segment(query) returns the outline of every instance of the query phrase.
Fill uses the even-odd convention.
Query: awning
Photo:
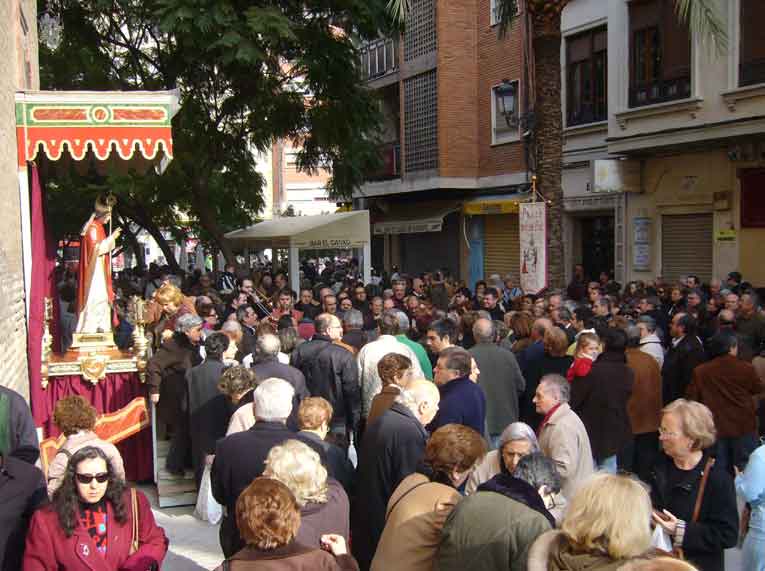
[[[366,209],[358,211],[311,216],[281,217],[261,222],[246,228],[227,233],[225,237],[234,247],[249,248],[257,250],[276,247],[295,247],[301,249],[345,249],[362,247],[370,242],[369,223],[369,213]]]
[[[515,193],[517,194],[496,195],[477,197],[465,200],[463,204],[463,213],[470,215],[510,214],[517,214],[519,211],[519,203],[527,198],[527,194]]]
[[[442,231],[444,216],[459,210],[459,203],[452,201],[447,203],[442,202],[414,203],[403,203],[391,208],[384,216],[383,220],[376,222],[373,229],[374,235],[422,233],[427,232],[438,232]]]
[[[19,167],[35,159],[41,149],[50,160],[60,160],[65,147],[73,160],[82,161],[90,147],[98,160],[108,160],[114,147],[122,160],[130,160],[137,150],[146,160],[153,160],[161,151],[169,161],[173,155],[171,120],[178,109],[178,90],[158,92],[82,92],[28,91],[16,93],[16,123]]]

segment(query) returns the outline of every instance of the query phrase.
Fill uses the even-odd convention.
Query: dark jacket
[[[58,515],[51,507],[43,508],[34,513],[27,538],[23,567],[23,571],[45,571],[59,569],[71,571],[110,571],[116,569],[127,571],[142,571],[150,568],[150,562],[156,561],[160,567],[168,548],[168,542],[163,529],[156,524],[149,502],[142,492],[137,491],[138,509],[138,529],[139,549],[134,555],[129,554],[132,535],[132,516],[130,492],[126,490],[123,500],[126,506],[127,520],[121,524],[115,519],[111,503],[107,503],[107,515],[109,539],[105,558],[99,554],[87,529],[77,524],[71,537],[66,537],[60,525]]]
[[[631,395],[634,382],[634,372],[627,366],[624,354],[616,352],[604,352],[595,361],[589,374],[574,381],[571,388],[570,406],[580,417],[587,430],[594,458],[599,462],[621,451],[632,438],[632,431],[627,409],[627,404]]]
[[[686,394],[687,388],[692,378],[694,368],[706,360],[706,356],[700,341],[694,336],[685,336],[675,346],[671,346],[665,357],[662,369],[663,397],[665,405],[679,398],[683,398]]]
[[[415,472],[423,457],[428,434],[408,408],[396,402],[377,421],[367,428],[361,445],[357,477],[356,496],[360,501],[354,502],[351,514],[351,525],[353,541],[353,551],[363,571],[369,568],[384,527],[388,501],[396,488],[405,477]]]
[[[222,521],[220,531],[221,545],[225,556],[231,556],[244,546],[238,531],[235,518],[235,504],[241,492],[257,477],[263,473],[267,456],[272,447],[284,441],[295,437],[295,433],[279,422],[263,422],[259,421],[249,430],[231,435],[219,441],[216,447],[216,453],[211,472],[211,486],[213,495],[218,502],[227,508],[227,512]]]
[[[357,354],[368,341],[368,337],[365,331],[358,329],[360,330],[350,330],[345,333],[342,338],[342,342],[354,348]]]
[[[321,440],[317,434],[310,432],[302,431],[297,434],[297,438],[314,447],[320,447],[324,451],[325,461],[329,476],[337,480],[342,485],[346,492],[350,495],[352,491],[355,469],[344,450],[338,446],[325,440]]]
[[[574,359],[570,356],[554,357],[545,352],[541,359],[532,361],[527,367],[524,377],[526,382],[525,390],[519,401],[520,415],[520,420],[534,428],[538,427],[543,417],[537,413],[533,402],[533,398],[542,377],[547,374],[557,374],[565,377]]]
[[[318,352],[331,343],[331,339],[326,335],[316,333],[311,340],[297,346],[290,355],[290,365],[300,370],[305,376],[306,382],[310,382],[310,374],[308,367]]]
[[[0,571],[16,571],[20,569],[29,522],[35,509],[48,500],[43,473],[33,465],[12,456],[0,457],[0,522]]]
[[[711,469],[702,501],[699,518],[696,523],[691,523],[694,508],[704,467],[709,453],[705,453],[698,465],[685,479],[673,488],[669,488],[668,473],[672,459],[661,453],[647,481],[651,488],[651,497],[654,508],[658,510],[666,509],[679,519],[686,521],[686,529],[682,546],[686,558],[702,571],[724,571],[724,549],[735,547],[738,536],[738,513],[733,478],[721,467],[715,466]]]
[[[335,558],[329,553],[319,548],[304,546],[294,541],[287,545],[266,551],[248,547],[241,550],[229,558],[229,562],[235,562],[235,569],[244,571],[358,571],[358,566],[351,555],[345,555]],[[221,565],[214,571],[224,571],[225,568]]]
[[[341,485],[335,479],[327,478],[327,503],[316,503],[310,502],[301,508],[301,524],[295,539],[301,544],[311,547],[321,547],[321,536],[327,534],[337,534],[342,536],[348,543],[350,534],[349,523],[349,498]]]
[[[518,400],[525,388],[525,380],[514,354],[491,343],[478,343],[469,350],[474,358],[480,370],[478,382],[485,394],[487,405],[487,424],[489,435],[496,435],[501,433],[507,425],[518,420],[519,412]]]
[[[260,358],[253,362],[252,369],[256,377],[256,385],[271,377],[282,379],[291,384],[295,391],[293,398],[293,408],[287,423],[290,428],[294,430],[298,429],[297,416],[297,412],[301,401],[310,395],[306,386],[305,378],[302,372],[296,368],[279,362],[277,356],[268,356],[270,357]]]
[[[198,486],[201,481],[206,456],[214,453],[217,441],[225,437],[230,417],[230,407],[228,399],[218,390],[218,384],[224,369],[224,364],[220,361],[207,358],[203,363],[190,369],[187,373],[187,390],[184,409],[188,411],[191,443],[192,461]]]
[[[164,342],[147,364],[147,378],[146,382],[150,395],[159,393],[160,399],[157,408],[157,415],[163,421],[174,426],[180,423],[181,406],[186,390],[186,373],[190,368],[198,363],[198,351],[185,334],[177,332]]]
[[[752,397],[762,392],[762,384],[752,365],[731,355],[723,355],[696,367],[693,372],[691,382],[687,390],[687,396],[706,405],[712,411],[718,438],[738,437],[751,434],[756,434],[757,428],[756,413]]]
[[[431,434],[440,427],[450,423],[461,424],[472,428],[482,435],[484,434],[486,418],[486,399],[483,389],[467,377],[460,377],[438,387],[441,397],[437,414],[427,428]]]
[[[354,354],[344,347],[338,344],[331,343],[325,345],[312,357],[311,361],[305,363],[305,368],[308,372],[307,378],[310,382],[308,389],[311,395],[323,397],[332,405],[334,413],[330,426],[335,430],[351,432],[357,428],[361,413],[361,396],[359,378],[359,371]]]
[[[0,386],[0,422],[7,423],[6,439],[0,438],[0,455],[9,455],[20,459],[33,465],[39,457],[39,447],[36,429],[29,405],[20,394],[6,387]]]

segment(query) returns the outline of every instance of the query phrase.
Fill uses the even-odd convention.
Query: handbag
[[[699,490],[697,495],[693,513],[690,522],[695,523],[698,521],[705,490],[710,472],[715,462],[714,458],[709,457],[706,462],[699,487]],[[685,560],[683,549],[679,547],[676,547],[673,552],[678,559]]]
[[[136,489],[132,488],[130,490],[131,499],[132,523],[132,531],[129,555],[135,554],[139,548],[139,524],[138,501]]]

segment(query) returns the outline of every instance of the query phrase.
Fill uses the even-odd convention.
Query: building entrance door
[[[615,231],[613,215],[581,218],[581,236],[582,262],[586,275],[592,280],[597,281],[601,272],[614,272]]]

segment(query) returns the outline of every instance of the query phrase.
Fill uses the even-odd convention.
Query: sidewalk
[[[154,516],[159,526],[163,527],[169,540],[169,550],[162,567],[162,571],[209,571],[214,569],[223,561],[223,555],[219,543],[218,533],[219,525],[214,526],[198,519],[193,516],[193,506],[158,509],[157,503],[156,489],[152,486],[140,486],[141,491],[148,497],[152,505]]]

